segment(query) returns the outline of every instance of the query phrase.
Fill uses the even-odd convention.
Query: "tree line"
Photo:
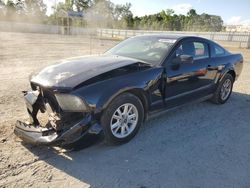
[[[0,20],[9,21],[17,21],[41,23],[46,23],[47,19],[46,12],[47,8],[45,3],[41,0],[18,0],[12,1],[14,0],[8,0],[5,4],[3,0],[0,0]]]
[[[122,4],[115,4],[108,0],[66,0],[65,3],[60,2],[53,7],[53,13],[48,16],[46,14],[47,8],[45,3],[41,0],[8,0],[5,4],[3,0],[0,0],[0,20],[31,22],[35,23],[54,24],[58,24],[58,13],[62,10],[83,12],[84,17],[83,18],[85,27],[100,27],[124,29],[135,29],[181,31],[221,31],[224,29],[223,25],[223,21],[220,16],[205,14],[207,13],[197,14],[196,10],[192,9],[185,15],[177,14],[171,9],[163,10],[160,12],[155,14],[138,17],[139,16],[133,16],[130,3]],[[76,27],[78,22],[74,24]]]

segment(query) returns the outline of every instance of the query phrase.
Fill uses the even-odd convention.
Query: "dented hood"
[[[50,66],[45,68],[39,73],[31,79],[31,82],[41,85],[45,87],[63,87],[72,88],[94,77],[112,70],[139,62],[139,60],[118,56],[101,55],[97,56],[89,56],[81,57],[77,58],[67,59],[58,64]]]

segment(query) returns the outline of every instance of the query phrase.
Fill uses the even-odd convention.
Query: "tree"
[[[2,0],[0,0],[0,8],[3,7],[5,13],[4,20],[11,21],[16,21],[35,22],[40,22],[46,20],[46,6],[43,2],[43,0],[8,0],[4,6],[4,4]],[[1,16],[1,12],[0,14]]]
[[[15,15],[16,11],[15,4],[12,0],[8,0],[5,6],[6,10],[6,17],[5,15],[6,20],[14,20],[15,19]]]
[[[85,19],[86,19],[89,26],[92,27],[104,27],[113,28],[114,26],[114,19],[113,15],[114,9],[114,4],[111,2],[107,0],[93,0],[91,6],[89,9],[88,8],[85,14]]]
[[[67,3],[59,2],[55,7],[51,7],[54,9],[54,13],[52,14],[56,14],[61,10],[66,10],[64,11],[72,10],[72,6],[71,5]]]
[[[75,0],[73,4],[73,6],[74,4],[78,12],[81,12],[87,10],[92,5],[92,1],[90,0]]]
[[[16,12],[18,15],[22,15],[25,14],[25,5],[23,0],[17,0],[15,4]]]
[[[134,26],[133,24],[134,29],[140,29],[141,24],[140,26],[141,20],[141,18],[137,16],[135,16],[133,20],[134,24]]]
[[[46,12],[47,9],[46,4],[44,4],[43,0],[24,0],[26,13],[29,15],[38,16],[45,16]]]
[[[134,28],[153,29],[159,30],[190,31],[221,31],[223,28],[223,22],[221,18],[222,17],[206,14],[202,14],[200,15],[196,13],[196,10],[192,9],[186,14],[188,15],[179,15],[175,14],[173,10],[169,9],[165,10],[164,10],[157,14],[134,18]]]
[[[113,13],[114,18],[117,20],[121,20],[123,18],[128,16],[133,15],[130,9],[132,5],[130,4],[132,3],[127,3],[124,5],[121,4],[115,5]]]
[[[174,19],[173,21],[174,17],[173,19],[174,10],[171,9],[167,9],[166,11],[163,10],[160,14],[163,20],[164,29],[165,28],[168,30],[173,30],[173,25]]]
[[[198,16],[197,15],[197,14],[195,9],[190,9],[188,13],[187,12],[187,16],[192,17]]]
[[[0,1],[0,20],[3,20],[5,16],[5,3],[1,0]]]
[[[30,21],[31,22],[43,22],[45,21],[47,17],[46,15],[47,7],[43,0],[24,0],[24,9],[26,16],[26,20]]]
[[[0,8],[3,8],[5,5],[3,0],[0,0]]]
[[[113,17],[116,23],[116,26],[124,28],[132,28],[134,23],[133,16],[133,15],[130,9],[132,5],[130,4],[132,3],[127,3],[124,5],[119,4],[114,6],[113,13]]]
[[[81,24],[81,26],[86,25],[93,27],[121,28],[140,29],[185,31],[219,31],[223,30],[223,21],[220,16],[205,14],[197,14],[196,10],[192,9],[185,15],[178,15],[171,9],[163,10],[157,14],[147,15],[140,17],[134,17],[132,12],[130,3],[122,4],[115,4],[108,0],[65,0],[65,3],[59,2],[54,9],[54,13],[47,19],[46,12],[46,6],[43,2],[43,0],[8,0],[5,5],[4,0],[0,0],[0,18],[6,20],[38,22],[43,22],[53,24],[57,24],[58,20],[57,15],[60,10],[85,12],[84,13],[85,24]],[[76,22],[75,26],[78,25]]]

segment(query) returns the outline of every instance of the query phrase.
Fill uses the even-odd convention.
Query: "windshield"
[[[125,40],[117,45],[106,52],[106,54],[117,55],[131,58],[135,58],[155,65],[160,63],[164,58],[172,46],[176,41],[175,39],[171,39],[157,36],[141,36],[139,37],[135,37]]]

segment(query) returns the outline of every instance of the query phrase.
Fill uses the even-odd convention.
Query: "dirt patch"
[[[249,177],[250,171],[250,118],[249,114],[250,108],[250,64],[246,63],[240,78],[236,83],[232,97],[227,104],[219,106],[206,102],[184,107],[152,120],[146,123],[135,138],[127,144],[116,147],[108,146],[101,142],[89,148],[76,152],[65,152],[59,148],[52,148],[24,145],[13,134],[13,129],[16,119],[26,119],[27,117],[21,91],[29,87],[28,79],[30,74],[39,70],[44,67],[64,58],[102,52],[117,43],[117,41],[91,39],[81,36],[67,36],[34,34],[8,33],[0,32],[0,117],[0,187],[82,187],[190,187],[250,187],[250,181]],[[246,60],[250,62],[249,50],[230,47],[230,51],[239,51],[243,53]]]

